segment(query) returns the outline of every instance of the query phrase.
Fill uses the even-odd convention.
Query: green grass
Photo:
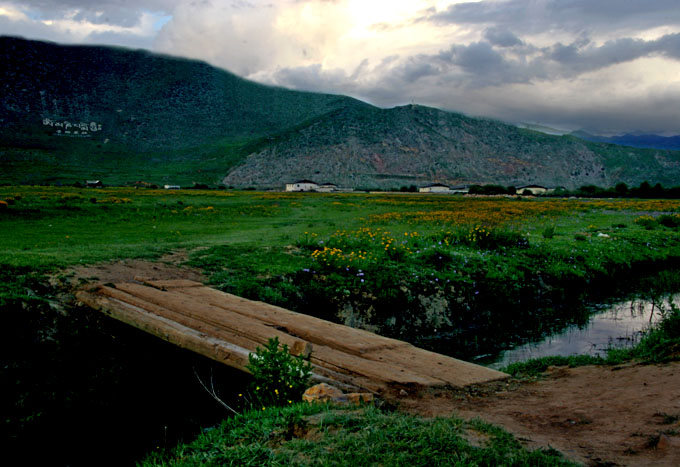
[[[518,336],[540,335],[584,317],[576,305],[584,299],[652,288],[639,278],[672,267],[680,257],[680,233],[673,217],[680,209],[676,201],[624,201],[504,200],[412,195],[310,194],[179,190],[90,189],[0,186],[0,233],[0,307],[5,308],[50,298],[41,288],[43,274],[71,265],[127,258],[155,258],[180,248],[190,251],[188,264],[204,269],[211,284],[227,291],[346,323],[364,326],[445,352],[464,356]],[[555,453],[527,452],[511,437],[492,428],[451,419],[426,420],[367,408],[358,413],[296,406],[285,411],[253,412],[226,421],[222,427],[208,431],[192,445],[181,445],[175,452],[153,455],[144,463],[177,465],[263,463],[410,464],[429,462],[449,464],[554,465]],[[678,287],[679,277],[672,271],[655,282],[655,293]],[[647,342],[655,355],[664,347],[677,352],[676,342],[661,335]],[[465,432],[472,430],[490,440],[482,450],[465,443]],[[442,335],[447,339],[442,347],[427,338]],[[655,223],[635,221],[648,214],[656,219]],[[567,360],[568,364],[580,364],[579,358]],[[309,439],[294,433],[311,433]],[[541,364],[561,364],[556,359]]]
[[[605,298],[614,294],[640,290],[639,278],[673,266],[680,257],[680,233],[674,220],[680,203],[676,201],[590,201],[477,199],[415,195],[303,194],[219,191],[106,189],[100,190],[46,187],[0,187],[0,198],[10,202],[0,214],[0,263],[7,267],[51,268],[123,258],[157,258],[170,250],[185,249],[191,251],[189,264],[206,270],[211,284],[225,291],[348,324],[357,325],[461,357],[492,351],[503,341],[512,341],[519,336],[540,336],[566,324],[586,320],[583,300]],[[636,221],[650,215],[661,220],[652,226]],[[667,287],[678,287],[680,277],[672,275]],[[434,343],[430,337],[444,335],[446,339]]]
[[[241,465],[263,466],[286,465],[327,465],[350,466],[374,465],[395,466],[417,466],[532,465],[536,466],[575,465],[563,459],[557,451],[525,450],[516,439],[505,431],[477,420],[468,422],[454,417],[428,419],[396,413],[385,412],[372,407],[345,409],[328,406],[299,403],[287,408],[248,412],[224,421],[220,426],[206,432],[192,443],[180,445],[170,452],[154,453],[140,463],[142,467],[161,466],[182,466]],[[477,447],[466,440],[471,437],[482,440]]]

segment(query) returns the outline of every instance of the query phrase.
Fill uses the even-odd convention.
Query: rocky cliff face
[[[521,129],[495,121],[471,118],[430,108],[415,106],[407,106],[392,109],[362,108],[346,108],[331,113],[303,127],[285,133],[251,154],[222,181],[226,184],[240,186],[279,187],[288,180],[310,178],[320,182],[330,181],[342,186],[387,188],[434,182],[456,185],[492,183],[517,186],[532,184],[573,188],[587,184],[610,186],[621,180],[634,185],[652,177],[671,185],[680,182],[678,164],[680,153],[656,150],[643,151],[590,143],[568,136],[552,136]]]

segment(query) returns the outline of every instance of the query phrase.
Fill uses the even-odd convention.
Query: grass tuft
[[[142,467],[217,465],[328,465],[349,466],[372,465],[396,466],[465,465],[507,465],[562,466],[573,465],[554,450],[527,450],[510,434],[501,429],[477,420],[469,422],[453,417],[428,419],[367,407],[359,410],[335,407],[328,405],[298,403],[283,409],[249,412],[225,421],[220,426],[202,435],[192,443],[179,446],[172,451],[152,454],[140,463]],[[465,439],[468,430],[485,434],[484,446],[474,446]]]

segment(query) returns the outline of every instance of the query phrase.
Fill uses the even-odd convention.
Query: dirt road
[[[551,368],[542,378],[534,382],[503,384],[494,390],[478,391],[463,395],[444,392],[430,393],[419,399],[403,400],[401,408],[409,412],[427,416],[454,414],[466,418],[478,417],[503,427],[531,447],[553,447],[569,458],[587,465],[680,466],[680,362],[661,365],[628,364],[616,367]]]

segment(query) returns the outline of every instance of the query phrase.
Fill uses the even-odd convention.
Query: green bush
[[[680,359],[680,309],[675,305],[671,303],[671,309],[666,311],[661,322],[644,335],[639,344],[631,349],[616,349],[610,352],[610,355],[616,355],[620,358],[632,358],[641,360],[646,362],[657,363]]]
[[[671,303],[670,310],[664,312],[662,320],[645,334],[638,344],[631,348],[611,348],[605,357],[586,355],[562,356],[548,356],[510,364],[501,370],[514,376],[535,376],[545,371],[551,366],[565,366],[574,367],[588,365],[617,365],[632,359],[636,359],[646,363],[657,363],[680,360],[680,310],[675,304]]]
[[[665,215],[665,214],[658,217],[657,222],[661,225],[671,228],[677,228],[680,224],[680,215],[676,214],[672,215]]]
[[[287,405],[299,400],[309,384],[312,370],[311,364],[300,355],[296,356],[291,355],[286,344],[280,345],[278,337],[269,339],[264,348],[257,347],[255,354],[249,354],[249,363],[247,367],[253,376],[253,382],[251,388],[251,394],[254,399],[252,403],[261,407],[282,406]]]
[[[658,224],[656,219],[653,217],[648,215],[644,215],[639,217],[634,220],[634,223],[643,227],[647,230],[651,230],[655,228]]]
[[[550,226],[546,228],[545,228],[542,233],[542,236],[547,239],[551,239],[554,237],[555,233],[555,228],[554,226]]]
[[[529,246],[529,241],[525,236],[515,231],[495,228],[494,229],[482,226],[476,226],[471,228],[469,232],[462,239],[462,243],[482,249],[493,250],[503,247],[510,247],[525,248]]]

